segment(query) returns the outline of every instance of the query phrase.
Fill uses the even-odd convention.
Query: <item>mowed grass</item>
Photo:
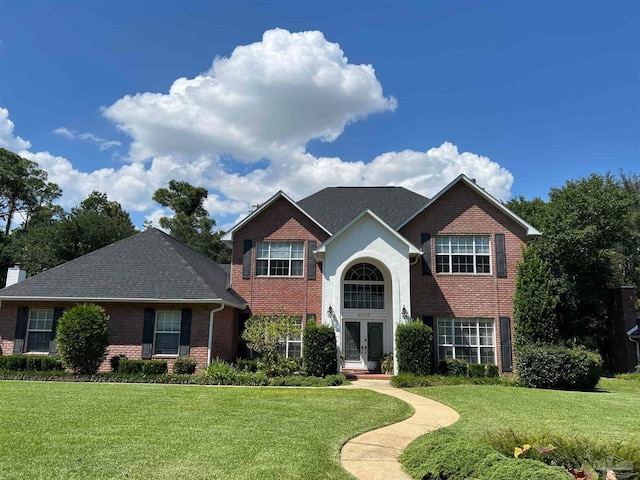
[[[362,390],[337,389],[251,388],[162,385],[90,384],[1,381],[0,386],[0,479],[50,479],[163,478],[218,479],[352,479],[339,465],[339,450],[346,440],[362,432],[406,418],[413,413],[408,405],[394,398]]]
[[[508,429],[524,432],[533,431],[546,431],[570,435],[578,435],[599,441],[619,441],[640,442],[640,382],[603,378],[599,385],[599,390],[594,392],[574,392],[495,386],[482,386],[470,385],[416,388],[408,390],[448,405],[460,413],[461,419],[449,428],[451,432],[470,438],[479,438],[486,432]]]

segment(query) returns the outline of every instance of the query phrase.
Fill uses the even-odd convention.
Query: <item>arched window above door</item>
[[[343,290],[344,291],[343,306],[346,309],[375,309],[379,310],[385,308],[384,282],[384,278],[381,271],[373,265],[366,263],[359,263],[352,266],[345,274]]]

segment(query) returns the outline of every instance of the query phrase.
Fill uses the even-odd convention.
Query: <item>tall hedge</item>
[[[303,368],[307,375],[323,377],[337,373],[337,349],[335,332],[332,326],[324,325],[318,325],[314,322],[309,322],[303,332]]]
[[[417,375],[427,375],[432,373],[433,369],[433,329],[416,319],[406,324],[402,324],[397,327],[396,334],[396,349],[398,368],[400,372],[411,373]]]
[[[523,260],[518,265],[516,281],[516,290],[514,296],[514,323],[516,348],[520,348],[530,344],[546,346],[554,344],[558,337],[558,327],[555,309],[558,301],[552,282],[551,268],[537,253],[534,246],[530,246],[523,251]]]
[[[66,366],[81,374],[93,374],[97,372],[100,364],[106,357],[106,351],[109,344],[109,338],[107,325],[108,317],[103,308],[93,304],[84,304],[75,307],[65,312],[59,320],[56,337],[58,350]]]

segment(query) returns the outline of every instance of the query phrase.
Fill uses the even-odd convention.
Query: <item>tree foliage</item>
[[[208,257],[219,263],[231,263],[230,250],[219,240],[224,233],[222,230],[213,231],[216,224],[215,220],[209,217],[207,211],[203,206],[208,194],[206,188],[193,186],[187,182],[171,180],[168,188],[158,189],[153,196],[153,200],[174,212],[173,217],[162,217],[159,221],[161,227],[167,229],[173,237],[179,240]]]
[[[292,337],[300,335],[301,331],[301,327],[296,324],[296,317],[281,312],[264,315],[251,316],[246,322],[245,329],[242,333],[242,337],[247,343],[247,347],[255,351],[261,355],[261,362],[269,372],[277,370],[278,366],[283,360],[283,349],[288,337]]]
[[[516,346],[520,347],[528,344],[545,345],[553,345],[558,339],[558,329],[555,309],[558,302],[549,265],[538,255],[534,246],[530,246],[523,251],[523,260],[518,266],[516,284],[516,290],[513,303],[515,328],[515,336]]]
[[[603,346],[603,340],[606,334],[606,309],[608,289],[623,284],[639,284],[640,280],[640,185],[637,175],[616,177],[610,174],[604,175],[593,174],[587,178],[567,182],[563,187],[551,189],[548,203],[538,199],[528,201],[521,198],[509,202],[508,207],[544,232],[535,242],[536,253],[549,265],[558,302],[555,308],[560,336],[565,342],[583,344],[593,348]]]
[[[59,320],[56,337],[59,351],[65,365],[80,374],[96,374],[100,364],[105,359],[109,340],[107,322],[109,318],[102,307],[91,304],[84,304],[75,307],[65,312]]]

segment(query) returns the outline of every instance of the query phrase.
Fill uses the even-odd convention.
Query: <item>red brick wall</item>
[[[217,306],[195,304],[191,305],[178,304],[174,305],[133,304],[117,303],[101,303],[110,318],[108,323],[110,342],[106,359],[100,367],[100,371],[110,371],[109,357],[125,353],[129,359],[141,359],[144,308],[154,308],[158,310],[176,310],[184,308],[192,308],[192,325],[190,341],[190,356],[197,361],[199,370],[207,362],[209,315],[211,309]],[[228,361],[234,361],[236,356],[238,321],[238,311],[226,306],[223,310],[214,314],[214,332],[212,354],[213,358],[219,357]],[[46,308],[63,307],[67,309],[74,307],[74,303],[20,302],[3,301],[0,310],[0,334],[2,355],[9,355],[13,354],[13,344],[18,307],[25,306],[32,308]],[[153,359],[166,359],[170,369],[176,357],[155,355]]]
[[[262,212],[255,218],[236,232],[233,237],[233,260],[231,274],[231,287],[248,302],[251,313],[257,315],[277,312],[283,309],[287,314],[303,316],[303,322],[308,312],[321,316],[322,275],[320,265],[316,265],[316,279],[307,279],[307,264],[308,242],[315,240],[318,247],[328,238],[327,234],[305,215],[284,198],[280,198]],[[304,277],[255,277],[256,261],[256,243],[263,241],[303,241],[305,246]],[[243,243],[246,238],[253,241],[250,279],[243,279]]]
[[[501,365],[499,342],[500,336],[499,316],[511,317],[513,339],[513,302],[517,265],[526,242],[526,230],[464,183],[458,183],[442,196],[436,202],[401,229],[400,233],[417,246],[421,247],[421,233],[430,233],[433,276],[423,276],[421,262],[411,268],[412,312],[414,316],[431,315],[435,317],[455,317],[490,318],[495,320],[497,365]],[[466,274],[435,274],[435,237],[441,234],[458,234],[489,235],[491,244],[491,275]],[[507,278],[496,277],[495,233],[505,234],[507,261]]]

